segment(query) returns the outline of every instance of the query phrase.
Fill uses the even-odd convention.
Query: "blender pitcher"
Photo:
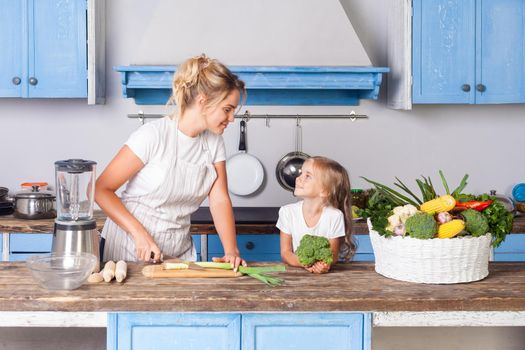
[[[92,254],[97,257],[97,262],[100,257],[99,250],[99,234],[97,230],[96,222],[93,218],[93,213],[95,182],[95,172],[96,162],[87,160],[77,159],[70,159],[55,162],[56,178],[56,189],[57,217],[55,221],[55,226],[52,247],[52,252],[56,254],[65,254],[88,253]],[[99,271],[99,264],[97,263],[94,271]]]
[[[56,178],[57,204],[57,220],[62,221],[69,221],[88,220],[92,219],[93,213],[95,174],[96,162],[87,160],[77,159],[70,159],[55,162]]]

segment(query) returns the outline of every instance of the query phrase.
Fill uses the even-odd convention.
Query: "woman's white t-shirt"
[[[303,236],[307,234],[325,237],[329,239],[345,236],[344,214],[338,209],[330,206],[324,207],[318,222],[314,227],[308,227],[304,218],[302,209],[303,205],[303,200],[296,203],[286,205],[280,208],[278,221],[276,225],[282,232],[292,235],[293,247],[293,251],[296,251]]]
[[[143,195],[149,193],[158,187],[163,181],[169,165],[173,163],[176,157],[192,164],[205,164],[209,162],[207,148],[211,155],[211,159],[213,163],[226,160],[224,140],[221,135],[214,134],[206,130],[200,135],[196,137],[190,137],[175,128],[176,121],[168,117],[145,124],[131,134],[125,144],[142,160],[144,166],[128,183],[123,195]],[[168,148],[170,144],[167,139],[177,136],[177,150]]]

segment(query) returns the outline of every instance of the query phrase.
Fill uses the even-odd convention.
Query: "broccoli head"
[[[333,257],[328,238],[306,234],[302,238],[299,245],[298,249],[296,250],[296,254],[298,257],[301,264],[306,266],[310,266],[319,261],[322,261],[329,265],[333,264]]]
[[[481,236],[488,232],[489,229],[488,222],[485,216],[479,212],[473,209],[468,209],[460,213],[463,217],[465,222],[465,230],[471,234],[472,236],[477,237]]]
[[[406,220],[405,225],[406,231],[411,237],[419,239],[429,239],[433,238],[437,231],[438,226],[435,220],[433,215],[422,212],[419,212],[414,215],[410,217]]]

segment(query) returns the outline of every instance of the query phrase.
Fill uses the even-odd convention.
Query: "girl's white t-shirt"
[[[306,234],[325,237],[329,239],[345,236],[344,216],[341,210],[330,206],[324,207],[318,222],[314,227],[308,227],[304,218],[302,209],[303,205],[303,200],[296,203],[286,205],[280,208],[278,221],[276,225],[282,232],[292,235],[293,247],[294,253],[299,245],[301,238]]]
[[[226,157],[224,141],[222,137],[206,130],[199,136],[193,138],[186,135],[176,128],[176,120],[166,117],[143,125],[131,134],[125,144],[142,160],[144,166],[128,183],[123,195],[143,195],[149,193],[160,186],[170,165],[174,162],[176,157],[192,164],[205,164],[209,162],[206,147],[208,148],[213,163],[224,161]],[[169,138],[174,138],[177,132],[177,151],[170,145]]]

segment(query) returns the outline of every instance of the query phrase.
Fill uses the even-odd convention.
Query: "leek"
[[[265,273],[272,272],[284,272],[286,269],[284,265],[274,265],[272,266],[251,267],[239,266],[238,271],[243,274],[251,277],[261,281],[266,284],[270,286],[277,286],[283,284],[284,280],[280,278],[271,276]],[[221,269],[232,270],[233,268],[232,264],[228,263],[216,262],[196,262],[194,263],[204,268],[216,268]]]

